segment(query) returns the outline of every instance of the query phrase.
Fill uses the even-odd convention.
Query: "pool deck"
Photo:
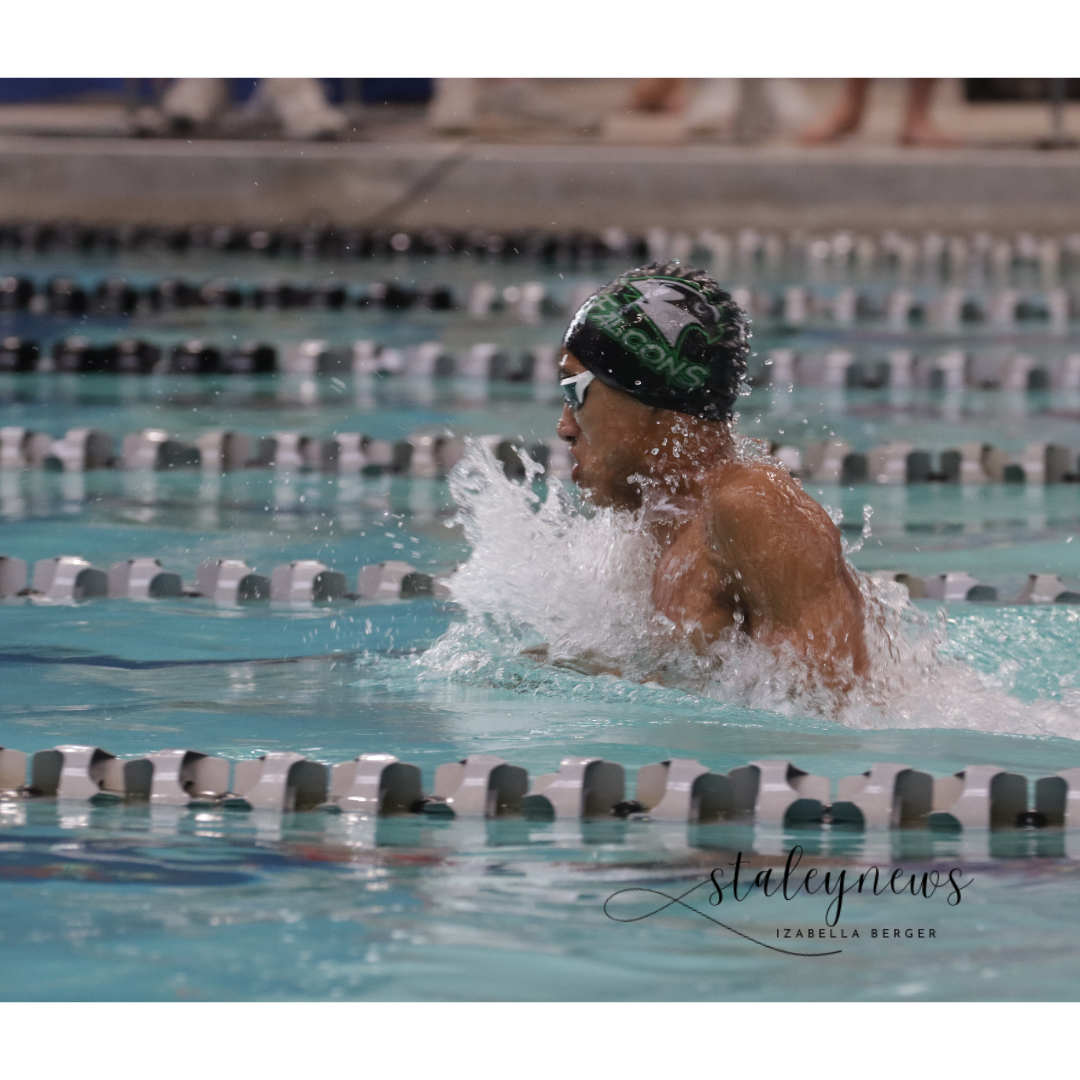
[[[466,141],[307,143],[243,140],[136,140],[124,138],[0,135],[0,218],[182,222],[295,222],[315,215],[343,223],[507,227],[576,228],[623,227],[824,229],[842,225],[860,228],[1016,229],[1057,230],[1080,228],[1080,151],[1020,149],[913,150],[890,147],[841,147],[629,146],[569,144],[519,145]]]

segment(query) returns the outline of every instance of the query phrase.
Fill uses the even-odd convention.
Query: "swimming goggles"
[[[560,384],[567,402],[572,409],[576,410],[580,409],[584,402],[586,392],[588,387],[596,376],[591,372],[587,371],[580,374],[560,380]]]

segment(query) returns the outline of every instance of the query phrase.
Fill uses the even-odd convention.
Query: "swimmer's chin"
[[[577,465],[570,476],[578,486],[582,500],[594,508],[599,509],[616,507],[623,505],[607,490],[590,482],[587,476],[582,480]]]
[[[582,464],[575,461],[570,472],[570,480],[577,485],[583,499],[598,507],[605,504],[603,491],[598,489],[584,470]]]

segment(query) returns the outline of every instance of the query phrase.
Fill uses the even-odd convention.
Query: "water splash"
[[[704,699],[789,716],[825,717],[855,728],[948,728],[1080,738],[1080,689],[1024,702],[1014,694],[1019,665],[1000,650],[996,670],[980,672],[965,654],[973,642],[951,643],[946,612],[924,612],[910,603],[905,586],[858,574],[868,613],[869,676],[846,696],[829,691],[790,649],[766,649],[735,628],[715,642],[706,656],[698,655],[672,635],[673,623],[652,607],[651,584],[659,550],[634,513],[584,508],[560,485],[549,485],[545,499],[535,488],[539,467],[526,459],[526,483],[510,482],[492,453],[481,442],[471,442],[449,482],[473,554],[453,578],[453,595],[466,614],[418,661],[431,676],[542,693],[566,694],[580,689],[584,675],[597,697],[626,699],[627,693],[694,694]],[[744,441],[739,453],[758,458],[760,450]],[[863,538],[869,535],[870,510],[865,508]]]

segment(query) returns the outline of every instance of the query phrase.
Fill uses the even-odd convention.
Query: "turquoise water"
[[[40,800],[0,802],[0,996],[7,999],[794,999],[911,1000],[1075,998],[1078,988],[1076,899],[1080,845],[1057,829],[958,834],[672,825],[637,821],[483,822],[64,805]],[[995,763],[1035,778],[1080,765],[1080,707],[1076,685],[1080,608],[950,603],[927,692],[831,721],[795,705],[756,707],[721,684],[703,693],[578,674],[516,658],[498,633],[468,637],[470,612],[459,603],[427,600],[296,609],[270,603],[226,610],[201,599],[51,605],[0,600],[0,745],[31,751],[66,742],[92,743],[124,757],[176,745],[237,758],[291,749],[329,763],[380,750],[420,765],[429,791],[436,765],[472,753],[495,753],[541,774],[567,754],[598,754],[628,769],[679,755],[721,772],[758,758],[784,758],[835,781],[879,761],[901,761],[942,777],[970,764]],[[473,551],[446,481],[318,475],[87,472],[82,476],[30,470],[0,476],[0,552],[27,559],[79,553],[98,565],[152,554],[190,580],[204,557],[242,557],[261,572],[292,558],[319,558],[354,577],[362,564],[399,557],[430,573],[460,565]],[[59,434],[85,423],[119,434],[154,424],[186,437],[216,425],[254,433],[358,431],[398,439],[421,427],[548,438],[559,412],[550,388],[269,377],[254,380],[24,376],[0,383],[3,422]],[[966,570],[1012,599],[1030,571],[1059,573],[1075,589],[1080,574],[1080,486],[833,487],[806,484],[813,496],[842,514],[848,542],[858,541],[867,504],[873,533],[851,557],[859,569]],[[1012,449],[1038,439],[1072,444],[1077,404],[1051,393],[760,390],[742,400],[740,430],[770,440],[846,437],[857,450],[900,436],[931,450],[978,438]],[[795,844],[820,869],[898,866],[910,872],[959,868],[967,885],[955,907],[946,896],[848,896],[834,938],[805,937],[827,927],[825,895],[710,901],[704,886],[686,902],[764,944],[827,956],[779,954],[676,905],[634,923],[605,916],[604,900],[627,887],[680,895],[743,852],[755,870],[780,865]],[[264,337],[370,336],[369,314],[321,315],[199,314],[178,327],[137,316],[135,330],[173,341],[181,329]],[[465,315],[378,317],[401,340],[557,340],[558,324],[474,328]],[[474,566],[470,598],[487,588],[540,607],[522,536],[490,539]],[[636,892],[611,901],[610,913],[634,918],[667,901]],[[518,497],[506,480],[485,505],[495,518]],[[575,579],[550,583],[570,608]],[[133,327],[87,323],[107,339]],[[931,630],[941,605],[917,602]],[[72,330],[41,318],[36,332]]]

